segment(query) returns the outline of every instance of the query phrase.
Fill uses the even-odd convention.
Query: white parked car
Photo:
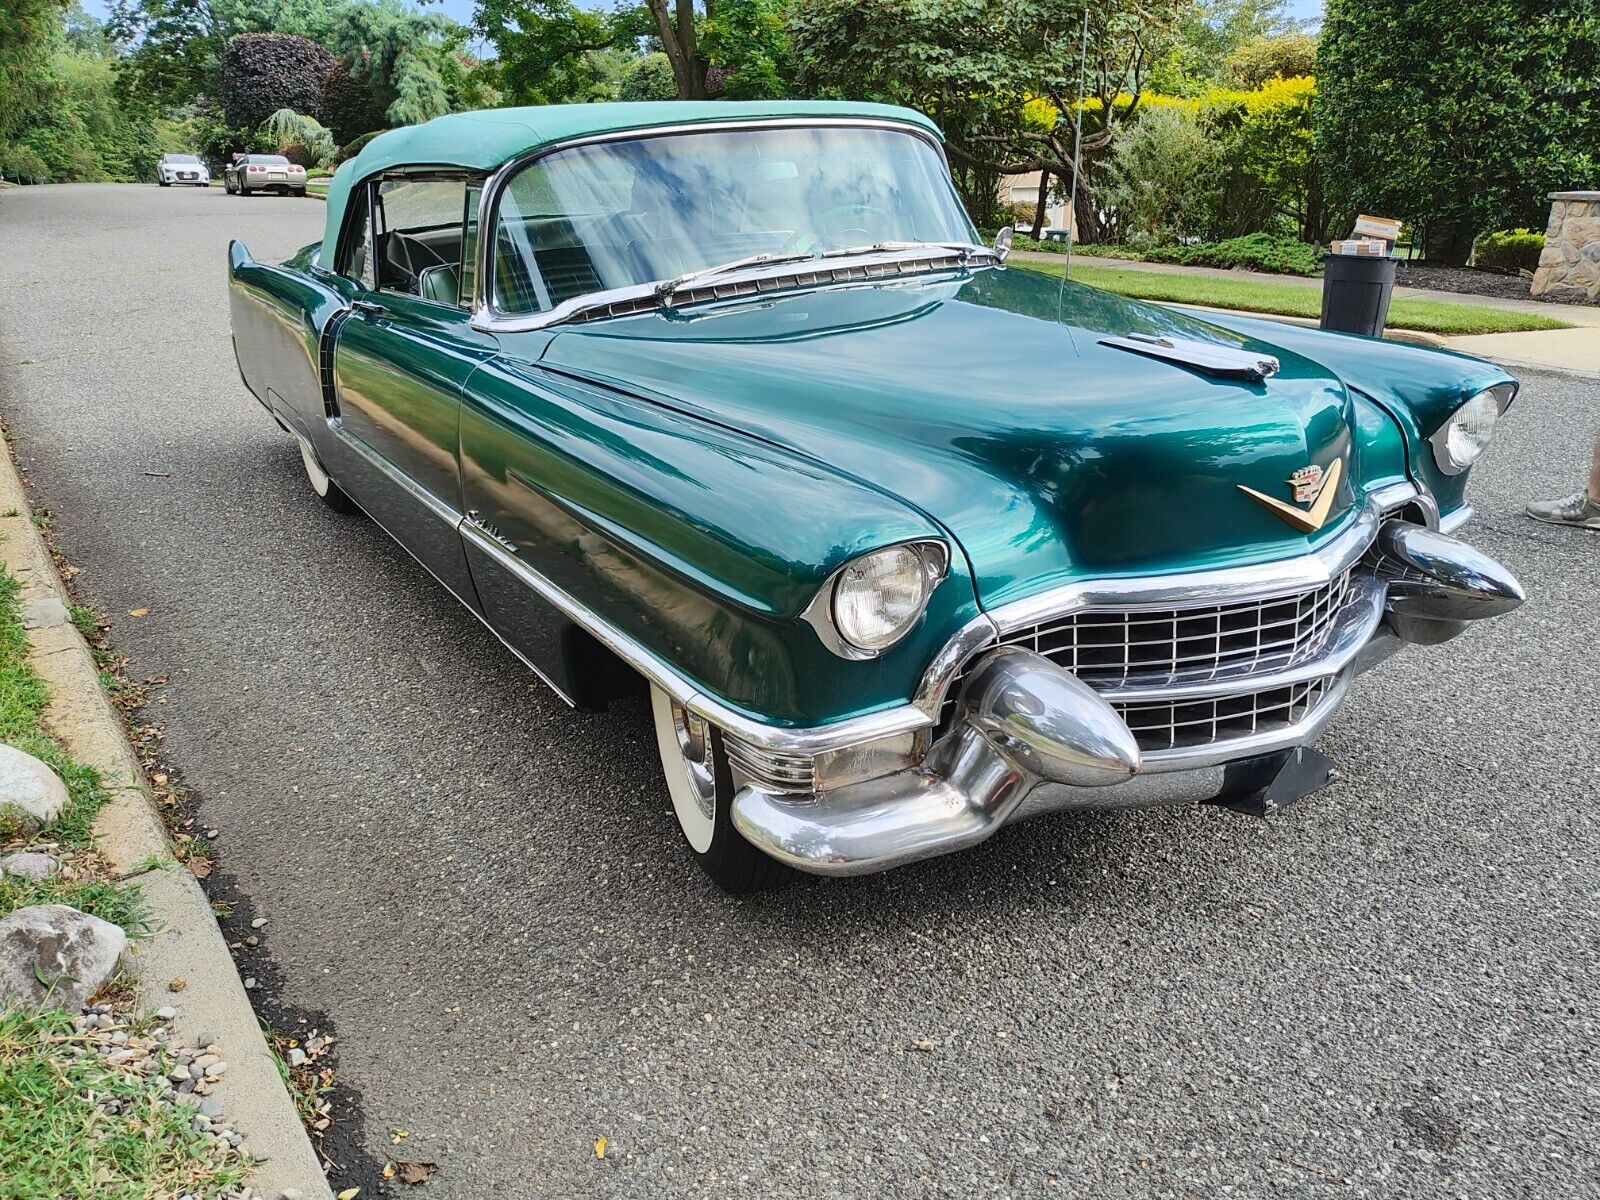
[[[163,188],[177,184],[184,185],[209,186],[210,178],[208,167],[196,155],[183,153],[167,153],[162,156],[158,165],[158,182]]]

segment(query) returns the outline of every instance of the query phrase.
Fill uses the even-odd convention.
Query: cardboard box
[[[1353,236],[1357,238],[1375,238],[1392,244],[1398,242],[1403,224],[1398,220],[1367,215],[1359,215],[1353,230]]]
[[[1346,256],[1385,257],[1390,253],[1389,242],[1368,238],[1356,238],[1334,241],[1330,248],[1332,254]]]

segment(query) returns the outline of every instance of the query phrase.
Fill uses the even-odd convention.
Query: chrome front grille
[[[1012,631],[999,642],[1038,652],[1104,694],[1127,722],[1144,753],[1204,746],[1297,724],[1324,699],[1332,682],[1330,677],[1260,690],[1240,690],[1239,681],[1279,672],[1314,660],[1324,649],[1342,611],[1353,597],[1353,569],[1347,569],[1323,586],[1241,602],[1173,608],[1088,608]],[[959,674],[945,694],[940,733],[952,723],[963,678]],[[1219,684],[1216,695],[1193,695],[1195,685]],[[1183,698],[1163,699],[1162,688],[1184,687]]]
[[[1123,716],[1143,752],[1196,747],[1295,725],[1319,705],[1332,681],[1326,677],[1258,692],[1168,701],[1126,703],[1113,700],[1112,705]]]
[[[1167,609],[1090,609],[1012,633],[1003,642],[1037,651],[1098,689],[1198,682],[1284,669],[1315,654],[1350,595],[1352,573],[1348,570],[1324,586],[1294,594],[1238,603]]]

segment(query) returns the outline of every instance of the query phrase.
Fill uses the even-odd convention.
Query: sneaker
[[[1569,496],[1554,500],[1530,502],[1526,507],[1527,515],[1539,521],[1583,528],[1600,530],[1600,504],[1590,498],[1586,490],[1581,490]]]

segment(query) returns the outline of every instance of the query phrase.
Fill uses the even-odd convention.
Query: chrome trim
[[[1297,724],[1219,745],[1140,756],[1125,725],[1069,674],[1032,652],[1001,647],[983,660],[963,694],[961,714],[954,728],[931,749],[924,765],[818,795],[779,794],[748,784],[736,792],[729,815],[741,835],[769,856],[803,871],[825,875],[860,875],[971,847],[1015,819],[1062,808],[1098,809],[1188,802],[1216,797],[1226,783],[1224,763],[1275,753],[1312,741],[1339,707],[1355,668],[1333,677],[1321,702]]]
[[[1434,521],[1430,527],[1438,529],[1441,533],[1452,534],[1471,521],[1475,514],[1474,507],[1470,504],[1464,504],[1448,514],[1441,516],[1437,516],[1437,505],[1434,509],[1435,516]]]
[[[933,722],[920,708],[907,704],[823,726],[795,727],[771,725],[753,718],[701,692],[696,684],[600,615],[559,588],[477,526],[463,521],[459,527],[462,537],[543,598],[551,606],[595,637],[601,644],[677,702],[752,746],[798,756],[813,756],[862,742],[924,729]]]
[[[1097,689],[1097,693],[1109,702],[1138,703],[1152,701],[1210,698],[1266,691],[1306,682],[1341,671],[1356,658],[1383,618],[1385,591],[1383,582],[1371,576],[1359,575],[1352,579],[1350,594],[1315,656],[1277,671],[1228,674],[1187,682],[1179,681],[1149,686],[1125,686]]]
[[[1469,621],[1506,614],[1521,606],[1526,594],[1511,572],[1490,556],[1442,532],[1397,520],[1386,523],[1379,533],[1377,548],[1380,554],[1376,567],[1387,586],[1387,606],[1391,612],[1430,621]]]
[[[884,545],[855,556],[832,572],[800,615],[813,630],[824,646],[839,657],[854,661],[864,661],[875,659],[901,641],[920,623],[935,589],[948,575],[951,550],[941,538],[918,538]],[[922,562],[927,586],[922,609],[893,641],[877,649],[859,647],[845,639],[837,628],[832,615],[834,592],[841,574],[862,559],[902,546],[911,549]]]
[[[537,329],[553,324],[549,313],[517,315],[499,313],[493,306],[491,288],[495,221],[501,195],[515,173],[543,157],[580,146],[675,136],[688,133],[781,128],[831,127],[888,129],[917,136],[929,144],[946,164],[948,181],[948,161],[942,141],[933,133],[917,124],[884,118],[799,116],[775,118],[686,123],[629,129],[568,139],[510,158],[491,173],[480,194],[471,324],[480,331],[509,333]],[[649,296],[660,280],[645,284],[611,291],[616,293],[641,291]],[[597,293],[573,298],[559,307],[594,300],[608,293]]]
[[[1515,398],[1519,385],[1514,382],[1503,382],[1475,392],[1454,408],[1446,419],[1427,439],[1432,449],[1435,463],[1439,470],[1448,476],[1456,476],[1469,469],[1481,454],[1464,463],[1458,463],[1450,453],[1448,447],[1448,432],[1453,421],[1463,407],[1485,393],[1494,394],[1498,408],[1497,420],[1503,416]]]
[[[1077,581],[1002,605],[989,612],[1002,636],[1029,625],[1087,607],[1177,607],[1243,601],[1325,586],[1360,558],[1376,534],[1382,511],[1369,501],[1344,530],[1306,555],[1246,566],[1177,574]],[[1385,499],[1393,505],[1393,494]]]

